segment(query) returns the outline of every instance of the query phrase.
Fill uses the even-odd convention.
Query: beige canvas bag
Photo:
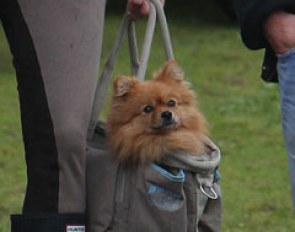
[[[172,47],[165,17],[162,6],[158,0],[151,0],[151,13],[149,17],[147,31],[140,63],[137,53],[133,26],[125,16],[115,44],[98,87],[96,102],[93,111],[92,123],[89,130],[86,167],[87,201],[88,232],[211,232],[220,232],[221,216],[221,198],[219,181],[220,177],[217,170],[221,159],[220,151],[209,138],[206,144],[206,152],[197,156],[181,153],[167,154],[160,163],[150,163],[140,166],[133,163],[119,163],[113,160],[110,156],[103,122],[97,120],[102,107],[103,98],[107,92],[103,91],[108,83],[110,74],[112,70],[114,61],[125,32],[128,28],[129,41],[133,74],[143,80],[148,59],[150,46],[156,20],[156,12],[159,19],[164,40],[166,55],[167,59],[173,59]],[[171,172],[167,166],[174,168],[178,172]]]

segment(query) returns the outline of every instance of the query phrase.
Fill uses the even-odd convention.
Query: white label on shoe
[[[77,225],[67,225],[66,228],[66,232],[85,232],[85,226]]]

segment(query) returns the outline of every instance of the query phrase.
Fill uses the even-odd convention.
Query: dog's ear
[[[116,78],[114,82],[114,96],[116,96],[118,97],[126,95],[134,86],[137,81],[135,78],[133,78],[126,76],[120,76]]]
[[[159,72],[154,75],[154,80],[163,81],[168,81],[170,80],[178,82],[178,83],[183,81],[184,77],[184,74],[182,70],[174,60],[170,60],[166,62],[163,67]]]

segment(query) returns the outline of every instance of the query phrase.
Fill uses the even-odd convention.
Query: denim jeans
[[[292,193],[294,210],[295,208],[295,47],[282,55],[278,55],[278,68],[280,91],[280,98],[282,118],[282,124],[285,140],[288,157],[289,163],[290,174]]]

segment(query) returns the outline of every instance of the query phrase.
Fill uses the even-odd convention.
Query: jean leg
[[[279,55],[278,60],[278,69],[280,89],[280,98],[281,104],[282,122],[283,132],[284,134],[288,157],[289,164],[291,185],[294,210],[295,208],[295,48],[292,49],[283,55]]]

